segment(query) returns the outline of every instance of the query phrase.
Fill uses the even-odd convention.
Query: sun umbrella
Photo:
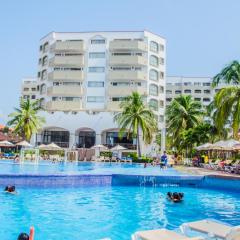
[[[206,143],[204,144],[197,147],[196,146],[196,150],[200,151],[203,150],[209,150],[212,146],[212,144],[210,143]]]
[[[111,147],[111,151],[117,151],[126,150],[126,148],[118,144],[119,145],[117,145],[112,148]]]
[[[45,145],[43,144],[39,146],[39,149],[43,150],[47,150],[52,151],[62,150],[62,148],[56,144],[55,143],[51,143],[47,145]]]
[[[8,141],[0,141],[0,147],[13,147],[16,146],[12,143]]]
[[[21,146],[22,147],[29,148],[33,147],[30,143],[24,140],[25,141],[22,141],[16,144],[16,146]]]
[[[95,145],[90,148],[93,149],[104,150],[108,150],[108,148],[106,146],[99,144],[97,145]]]

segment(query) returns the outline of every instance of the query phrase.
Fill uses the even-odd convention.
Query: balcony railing
[[[144,41],[132,40],[114,40],[110,42],[109,47],[110,51],[121,50],[135,50],[146,51],[148,50],[148,46],[147,45]]]
[[[129,70],[123,71],[116,71],[113,70],[109,71],[109,79],[112,80],[147,80],[147,76],[146,72],[142,71],[127,71]]]
[[[84,64],[84,57],[82,56],[54,56],[56,57],[52,57],[49,61],[49,65],[52,66],[69,66],[76,67],[83,66]]]
[[[52,46],[51,44],[50,50],[53,52],[65,51],[66,52],[83,52],[84,50],[84,42],[82,41],[59,41],[55,42]]]
[[[74,80],[72,81],[77,80],[84,80],[84,75],[83,71],[53,71],[48,74],[48,79],[51,80]]]
[[[65,85],[67,86],[57,86],[49,87],[47,90],[48,95],[51,96],[81,96],[83,93],[83,88],[80,86],[69,86]]]
[[[147,65],[147,59],[145,57],[141,56],[110,56],[109,59],[109,64],[112,65],[129,65],[133,66],[142,65]]]

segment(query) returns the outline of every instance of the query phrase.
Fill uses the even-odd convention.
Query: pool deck
[[[180,166],[176,166],[175,169],[180,172],[184,174],[196,175],[205,176],[213,176],[221,178],[239,179],[240,181],[240,175],[228,173],[222,171],[218,171],[202,168],[192,167]]]

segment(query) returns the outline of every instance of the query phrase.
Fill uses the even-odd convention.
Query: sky
[[[149,30],[166,38],[167,42],[166,52],[167,75],[196,76],[213,76],[217,73],[227,64],[233,60],[239,60],[240,56],[240,0],[234,0],[43,0],[39,1],[23,0],[1,1],[0,10],[0,84],[0,123],[6,122],[8,114],[18,105],[19,101],[21,80],[25,77],[35,77],[37,73],[38,50],[40,38],[52,31],[75,32],[79,31],[130,30]]]

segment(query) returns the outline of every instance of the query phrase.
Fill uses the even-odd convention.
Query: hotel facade
[[[96,144],[104,144],[110,147],[119,144],[131,150],[136,150],[136,139],[129,139],[124,135],[120,140],[118,136],[119,128],[113,120],[114,115],[120,111],[119,103],[134,91],[139,92],[143,97],[145,102],[153,111],[158,121],[158,128],[164,133],[165,97],[166,50],[165,39],[148,31],[136,31],[134,32],[95,32],[67,33],[53,32],[42,38],[40,42],[37,78],[31,84],[37,88],[35,98],[40,100],[43,110],[40,114],[45,117],[46,123],[39,133],[32,138],[32,142],[36,145],[54,142],[62,147],[69,148],[89,148]],[[158,149],[155,143],[148,146],[141,142],[142,151],[146,154],[152,154]],[[25,79],[22,85],[22,95],[26,98],[32,98],[32,94],[28,93],[26,85],[30,85],[29,80]],[[162,151],[164,148],[164,136],[162,142]]]

